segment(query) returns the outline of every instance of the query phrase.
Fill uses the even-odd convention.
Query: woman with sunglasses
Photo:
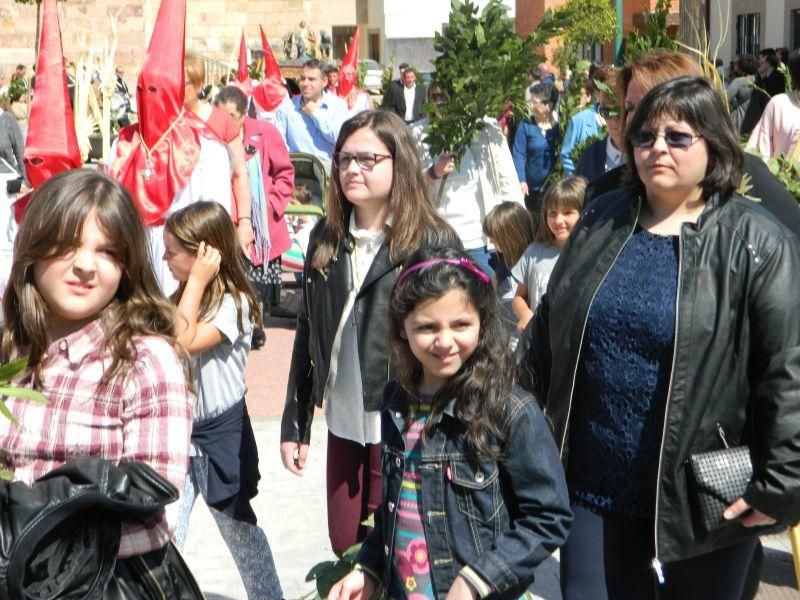
[[[626,126],[636,107],[646,93],[658,84],[682,76],[696,77],[703,75],[698,65],[687,53],[654,50],[620,69],[616,81],[616,89],[622,127]],[[800,209],[795,199],[758,156],[745,152],[743,171],[745,179],[733,183],[735,187],[744,189],[747,196],[756,199],[796,234],[800,236]],[[584,207],[590,206],[591,201],[607,192],[621,189],[625,167],[618,167],[591,181],[585,194]]]
[[[722,600],[741,599],[747,570],[758,540],[758,526],[796,522],[800,517],[800,326],[795,304],[800,290],[800,245],[796,236],[759,204],[733,192],[742,172],[743,155],[718,92],[705,79],[681,77],[656,86],[643,97],[628,122],[626,189],[598,198],[577,223],[552,274],[548,290],[534,317],[529,344],[522,349],[522,365],[530,369],[530,384],[545,404],[564,463],[575,517],[570,536],[561,553],[561,583],[564,600],[641,599]],[[699,525],[688,485],[687,459],[694,454],[723,449],[720,427],[731,446],[749,446],[754,471],[744,495],[729,504],[716,527],[710,534]]]
[[[366,111],[344,122],[334,149],[326,217],[317,224],[311,234],[304,272],[303,299],[298,319],[281,432],[281,455],[284,466],[299,477],[304,474],[308,453],[312,419],[315,407],[324,405],[328,429],[327,494],[329,535],[334,552],[340,554],[365,537],[367,529],[361,524],[381,501],[380,408],[384,384],[392,377],[393,367],[389,359],[387,305],[390,292],[404,260],[423,245],[461,246],[455,232],[438,216],[428,196],[415,144],[404,122],[391,112]]]

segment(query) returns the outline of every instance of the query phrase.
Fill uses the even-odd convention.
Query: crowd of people
[[[144,523],[128,516],[115,549],[112,585],[134,597],[145,576],[157,581],[166,597],[198,597],[179,554],[196,497],[203,497],[237,565],[249,598],[284,598],[269,542],[250,503],[259,489],[258,453],[247,409],[245,369],[249,353],[263,343],[262,319],[282,282],[281,256],[293,246],[285,210],[309,194],[296,180],[289,152],[309,154],[322,164],[329,184],[323,219],[306,224],[300,301],[279,448],[283,466],[298,477],[306,470],[314,410],[323,408],[327,427],[326,505],[330,543],[337,555],[361,542],[354,569],[331,587],[328,600],[366,600],[380,587],[388,598],[520,598],[534,582],[537,566],[559,547],[564,600],[752,599],[759,577],[759,533],[800,521],[800,318],[800,206],[768,170],[762,159],[800,156],[800,52],[737,58],[725,96],[686,54],[656,51],[619,68],[593,65],[586,76],[584,108],[559,125],[557,106],[568,89],[542,64],[533,69],[527,96],[530,115],[512,128],[490,114],[463,156],[430,153],[423,104],[447,105],[449,89],[420,83],[413,67],[403,64],[379,111],[355,94],[338,95],[339,72],[312,58],[303,64],[296,98],[286,93],[270,115],[261,115],[242,86],[226,86],[205,100],[203,62],[170,33],[183,24],[186,8],[167,0],[162,5],[137,86],[139,121],[122,129],[107,170],[72,169],[53,175],[26,197],[3,301],[2,363],[28,358],[16,385],[41,391],[48,402],[9,397],[5,405],[20,425],[0,418],[0,457],[17,481],[30,485],[62,464],[91,455],[115,464],[144,461],[180,499]],[[706,453],[739,449],[749,457],[750,473],[716,472],[741,487],[709,516],[690,465]],[[0,156],[21,170],[30,162],[0,112]],[[746,145],[760,156],[744,154],[739,136],[752,132]]]

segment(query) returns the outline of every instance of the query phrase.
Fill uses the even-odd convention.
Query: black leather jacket
[[[706,536],[693,526],[684,462],[691,454],[721,448],[714,426],[722,424],[732,445],[748,445],[754,458],[754,475],[743,498],[752,506],[783,523],[792,524],[800,520],[800,318],[797,311],[800,294],[800,246],[799,239],[757,203],[736,195],[725,201],[712,196],[696,224],[683,224],[679,246],[679,271],[673,365],[670,380],[658,470],[655,523],[656,561],[669,562],[704,553],[755,534],[736,523]],[[518,359],[533,372],[526,384],[546,400],[545,415],[550,420],[566,466],[573,390],[586,320],[595,294],[637,224],[641,197],[621,191],[600,196],[580,218],[550,278],[547,292],[520,344]]]
[[[310,267],[310,259],[313,255],[325,221],[321,220],[315,227],[310,237],[304,274],[303,299],[298,316],[293,352],[281,429],[281,441],[298,441],[309,442],[314,406],[321,406],[329,371],[332,347],[352,283],[351,259],[354,243],[349,233],[340,245],[336,254],[322,272]],[[374,411],[380,408],[384,386],[391,376],[387,310],[390,293],[406,255],[390,260],[388,248],[384,243],[379,250],[359,290],[353,311],[357,332],[362,384],[364,411]],[[461,243],[451,228],[442,222],[442,230],[431,231],[420,241],[420,245],[441,245],[461,248]]]
[[[122,521],[149,521],[167,504],[178,498],[178,490],[144,463],[125,463],[115,466],[100,458],[83,458],[52,471],[29,486],[19,482],[0,481],[0,599],[42,598],[87,599],[103,598],[114,568],[120,541]]]

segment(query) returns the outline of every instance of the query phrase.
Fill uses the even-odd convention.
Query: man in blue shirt
[[[312,154],[322,160],[325,165],[329,166],[337,137],[347,111],[347,105],[343,100],[332,94],[323,94],[327,81],[323,74],[323,67],[320,61],[313,59],[305,63],[302,70],[299,85],[302,93],[290,101],[281,104],[275,112],[275,123],[285,141],[290,152],[302,152]]]

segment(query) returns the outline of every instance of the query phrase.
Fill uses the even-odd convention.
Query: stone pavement
[[[313,585],[304,582],[305,575],[315,563],[333,558],[327,535],[324,473],[326,432],[323,418],[320,414],[314,422],[307,474],[301,479],[282,468],[279,455],[279,429],[294,334],[293,323],[285,319],[268,319],[267,324],[267,346],[250,355],[247,375],[249,390],[248,403],[259,448],[261,474],[260,493],[254,500],[254,509],[269,539],[286,598],[294,600],[314,590]],[[208,600],[246,600],[244,589],[229,553],[205,505],[198,501],[193,512],[184,554]],[[800,599],[794,576],[791,552],[787,535],[765,537],[765,558],[758,600]],[[546,600],[561,600],[558,585],[558,564],[556,555],[539,567],[534,593]]]

